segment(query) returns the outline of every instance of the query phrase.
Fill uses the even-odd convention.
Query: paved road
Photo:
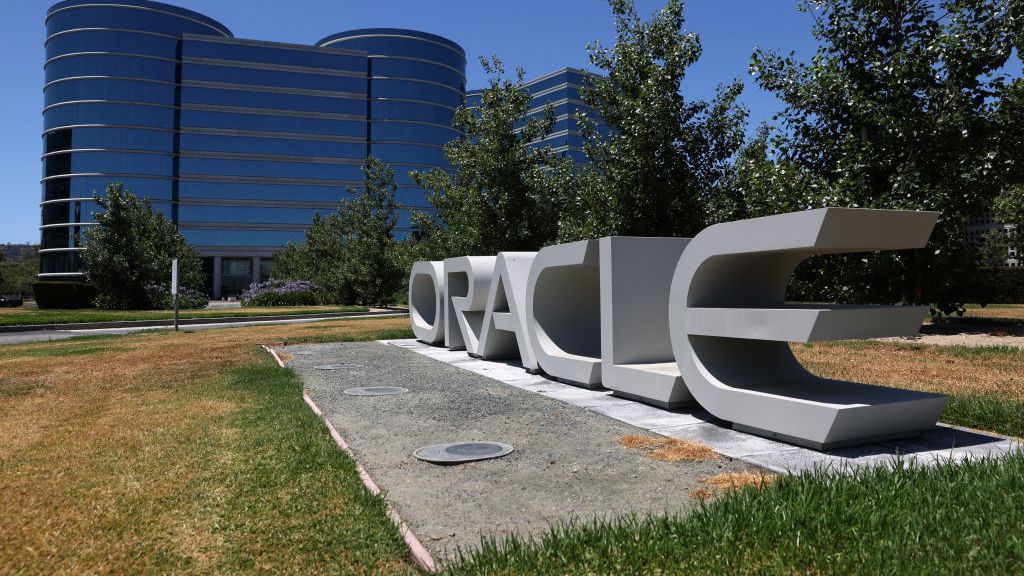
[[[113,334],[125,334],[149,330],[168,330],[173,329],[165,326],[152,327],[112,328],[81,330],[47,330],[28,332],[6,333],[0,333],[0,345],[17,344],[65,339],[86,336]],[[182,328],[189,331],[259,325],[290,324],[316,322],[344,319],[343,317],[312,319],[308,318],[259,321],[247,321],[241,318],[237,322],[202,324],[194,324]],[[373,315],[374,318],[404,316],[404,311],[392,314]]]

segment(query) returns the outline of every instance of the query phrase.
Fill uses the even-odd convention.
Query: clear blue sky
[[[596,39],[610,45],[614,38],[613,22],[605,0],[519,0],[512,2],[439,0],[179,0],[170,2],[205,14],[227,25],[236,37],[310,44],[329,34],[354,28],[371,27],[413,28],[445,36],[464,46],[469,60],[468,87],[481,87],[484,77],[476,58],[494,53],[505,61],[507,68],[523,67],[530,78],[564,66],[588,68],[585,45]],[[0,242],[38,242],[41,154],[44,19],[50,0],[6,0],[3,4],[4,33],[0,38],[0,76],[6,81],[0,90],[0,170],[4,184],[0,196]],[[780,107],[776,99],[753,86],[746,69],[753,47],[796,51],[799,57],[808,58],[814,51],[810,16],[796,11],[797,0],[690,0],[687,4],[687,29],[699,34],[705,51],[701,61],[692,68],[682,90],[688,97],[705,98],[713,94],[716,85],[741,76],[747,85],[742,101],[751,110],[751,126],[770,118]],[[637,0],[641,14],[649,14],[663,6],[665,0]]]

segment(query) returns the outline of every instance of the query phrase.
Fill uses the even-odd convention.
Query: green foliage
[[[1019,261],[1024,259],[1024,183],[1007,187],[994,202],[993,215],[996,221],[1014,226],[1003,233],[997,233],[1000,237],[989,240],[999,245],[988,249],[999,251],[995,254],[988,254],[989,265],[1005,265],[1006,256],[1009,249],[1015,249]],[[997,254],[1003,258],[998,259]],[[1024,114],[1023,109],[1020,114]]]
[[[800,8],[815,15],[813,34],[820,44],[816,55],[808,62],[762,50],[755,51],[750,69],[761,87],[781,98],[786,108],[776,117],[782,128],[771,141],[778,163],[764,162],[738,167],[739,189],[754,196],[740,206],[758,205],[758,196],[784,198],[777,210],[834,206],[938,211],[942,215],[926,250],[817,258],[799,268],[796,275],[803,291],[818,300],[931,302],[951,311],[974,290],[975,255],[964,239],[962,219],[983,214],[1008,181],[1020,149],[1009,150],[1004,142],[1006,119],[999,120],[1000,99],[1008,87],[1002,71],[1010,56],[1015,33],[1005,2],[998,0],[948,0],[924,3],[914,0],[817,0],[804,2]]]
[[[165,307],[165,303],[149,285],[154,284],[165,287],[163,292],[169,292],[172,259],[179,258],[179,286],[202,292],[205,284],[198,251],[188,244],[172,222],[160,212],[154,211],[148,199],[140,199],[130,190],[124,189],[120,183],[110,183],[104,196],[94,193],[94,199],[102,210],[95,215],[96,224],[86,230],[83,255],[89,280],[97,287],[96,306],[108,309],[152,309]]]
[[[531,98],[529,91],[524,87],[524,71],[518,68],[514,79],[507,78],[501,61],[497,57],[481,58],[481,63],[490,77],[479,108],[459,107],[452,125],[464,135],[446,145],[445,154],[452,167],[451,171],[438,168],[425,173],[412,173],[418,184],[430,191],[429,200],[436,211],[417,214],[417,223],[426,238],[426,244],[421,248],[437,258],[469,254],[495,254],[500,251],[535,250],[554,241],[558,235],[559,181],[572,171],[568,158],[559,158],[546,147],[530,147],[529,143],[541,140],[550,134],[555,121],[553,108],[549,105],[541,116],[526,120]],[[518,123],[524,123],[520,131],[515,129]]]
[[[280,294],[269,292],[242,301],[242,306],[247,307],[272,307],[295,306],[314,306],[320,304],[320,299],[316,292],[293,292],[285,294]]]
[[[394,172],[390,166],[373,157],[369,157],[364,169],[365,179],[363,192],[350,190],[352,197],[343,201],[341,208],[342,225],[348,233],[344,244],[347,264],[346,269],[347,278],[359,304],[387,306],[394,302],[395,295],[403,286],[406,279],[407,265],[404,252],[392,234],[398,220],[395,199],[398,188],[394,181]]]
[[[166,284],[150,283],[146,285],[146,294],[152,310],[173,310],[174,304],[174,297],[170,290],[170,282]],[[197,309],[205,308],[210,302],[205,292],[186,287],[179,287],[178,296],[178,306],[180,310]]]
[[[333,212],[326,215],[315,214],[311,226],[305,233],[305,241],[300,244],[290,242],[280,251],[274,255],[273,276],[278,279],[311,280],[316,286],[320,300],[324,303],[350,303],[355,301],[355,295],[347,279],[344,240],[347,235],[339,212]]]
[[[290,243],[274,257],[274,275],[276,279],[307,280],[314,282],[321,303],[353,303],[386,306],[394,302],[404,283],[411,253],[408,247],[394,239],[393,233],[397,220],[395,197],[397,189],[392,168],[373,157],[369,157],[364,170],[365,177],[363,190],[349,189],[349,198],[342,201],[338,211],[325,216],[316,214],[302,244]]]
[[[908,463],[842,472],[816,471],[795,476],[784,476],[762,491],[748,488],[718,498],[685,517],[667,515],[643,518],[633,516],[556,526],[540,538],[504,537],[502,542],[486,541],[480,551],[466,552],[447,574],[894,574],[1016,574],[1024,561],[1024,508],[1019,504],[1024,495],[1024,453],[1001,458],[977,459],[962,463],[944,462],[933,468]]]
[[[44,281],[32,284],[32,292],[37,306],[41,309],[59,309],[70,310],[88,308],[93,308],[97,293],[95,285],[78,282],[58,281]]]
[[[4,255],[0,252],[0,295],[16,295],[25,298],[32,296],[32,285],[38,280],[39,266],[38,245],[24,249],[21,261],[4,261]]]
[[[685,99],[680,90],[687,70],[701,55],[700,41],[696,34],[684,31],[683,2],[672,0],[646,23],[638,15],[632,0],[610,0],[617,33],[615,45],[610,49],[596,43],[588,47],[591,63],[606,74],[593,76],[579,94],[612,131],[602,136],[587,119],[581,118],[587,138],[586,151],[592,165],[579,180],[580,191],[565,212],[565,227],[580,231],[577,235],[590,237],[609,234],[656,236],[691,236],[702,228],[706,219],[703,200],[720,188],[731,158],[743,142],[747,111],[736,103],[743,86],[738,80],[720,88],[711,101]]]

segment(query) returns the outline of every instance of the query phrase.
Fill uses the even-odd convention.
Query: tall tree
[[[614,47],[606,48],[597,43],[589,46],[590,62],[605,74],[593,76],[580,94],[611,130],[606,136],[589,129],[586,150],[596,172],[591,179],[599,188],[589,193],[592,210],[608,229],[599,232],[634,235],[694,235],[705,222],[701,199],[713,193],[729,167],[729,160],[743,142],[747,111],[736,103],[743,86],[738,80],[720,88],[711,101],[685,99],[681,91],[687,69],[699,59],[702,51],[698,35],[684,30],[683,2],[671,0],[646,23],[638,14],[632,0],[609,0],[615,21],[617,37]]]
[[[344,247],[344,239],[347,234],[338,211],[333,211],[325,215],[315,213],[311,226],[306,230],[304,241],[300,243],[290,242],[281,250],[275,253],[272,274],[275,279],[300,280],[312,281],[316,287],[319,299],[324,303],[337,304],[349,304],[355,302],[355,294],[348,279],[347,264]]]
[[[393,236],[398,217],[395,202],[398,187],[394,180],[394,172],[390,166],[373,157],[369,157],[364,168],[364,187],[362,191],[350,190],[351,197],[343,202],[340,211],[342,227],[346,230],[345,251],[346,268],[349,281],[356,296],[360,303],[381,306],[390,306],[405,279],[406,269],[399,243]]]
[[[94,199],[102,211],[95,214],[95,225],[88,228],[84,235],[85,248],[83,255],[88,278],[97,288],[97,307],[115,309],[146,309],[163,307],[170,286],[172,259],[179,259],[179,286],[195,292],[203,292],[205,283],[198,251],[185,240],[176,227],[162,212],[154,211],[148,198],[140,199],[130,190],[124,189],[120,183],[112,183],[107,186],[105,197],[94,193]]]
[[[412,174],[417,183],[430,191],[429,200],[435,211],[418,214],[418,223],[426,234],[436,257],[470,254],[492,254],[505,250],[535,250],[556,240],[559,209],[557,196],[551,192],[551,170],[564,170],[567,160],[558,157],[547,148],[530,144],[541,140],[551,133],[555,120],[553,108],[549,105],[540,116],[528,117],[531,95],[524,85],[524,71],[518,68],[514,78],[507,78],[501,61],[496,57],[480,59],[489,79],[478,108],[459,107],[452,124],[463,136],[445,145],[445,154],[452,168]]]
[[[317,213],[301,244],[291,243],[276,254],[273,274],[276,279],[308,280],[313,282],[322,301],[326,303],[345,304],[356,303],[383,306],[390,305],[405,280],[409,249],[392,236],[398,219],[395,198],[397,189],[392,168],[375,157],[369,157],[364,168],[364,189],[348,189],[349,197],[341,202],[338,210],[325,215]]]
[[[813,34],[820,46],[810,62],[757,49],[750,68],[762,88],[778,96],[786,107],[776,118],[781,121],[781,136],[775,140],[779,158],[805,171],[817,186],[796,200],[802,207],[839,206],[940,211],[941,218],[927,250],[827,258],[818,263],[829,283],[817,297],[865,300],[936,302],[946,308],[969,294],[974,257],[964,240],[962,220],[984,212],[1004,185],[1007,170],[993,162],[998,152],[999,127],[993,116],[1006,84],[1003,71],[1011,52],[1014,29],[1004,0],[807,0],[799,8],[814,15]]]

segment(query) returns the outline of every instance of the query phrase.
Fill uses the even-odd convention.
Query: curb
[[[405,542],[409,549],[411,558],[418,567],[430,573],[438,573],[438,568],[429,552],[393,507],[385,500],[386,512],[389,518],[398,528]],[[336,445],[355,461],[357,473],[366,488],[375,496],[380,496],[382,491],[357,458],[354,453],[337,430],[323,414],[321,410],[305,391],[303,391],[303,399],[315,414],[323,421]],[[270,353],[280,367],[285,368],[283,360],[279,357],[275,350],[265,345],[260,346]]]
[[[185,326],[192,325],[267,322],[276,321],[326,319],[387,315],[403,313],[404,312],[388,310],[377,312],[347,312],[316,314],[276,315],[221,317],[179,319],[179,326]],[[128,328],[161,327],[170,327],[174,325],[173,319],[165,320],[146,320],[77,323],[0,326],[0,333],[10,333],[40,331],[67,330],[82,330]]]

